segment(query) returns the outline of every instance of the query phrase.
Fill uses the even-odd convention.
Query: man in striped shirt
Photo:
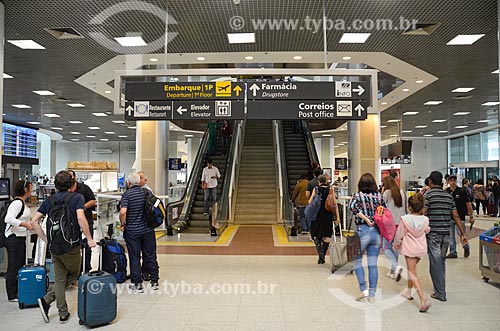
[[[434,288],[434,292],[430,297],[442,301],[446,301],[445,270],[445,266],[446,256],[450,242],[451,219],[454,220],[461,234],[462,245],[467,244],[467,238],[453,198],[451,195],[442,189],[442,174],[437,171],[433,171],[430,176],[430,188],[425,194],[425,206],[424,211],[429,219],[429,223],[431,230],[427,235],[428,254],[430,263],[430,273]]]
[[[126,243],[130,262],[131,284],[130,289],[135,293],[143,293],[141,259],[141,253],[143,262],[150,274],[151,286],[154,290],[158,290],[159,286],[158,282],[159,278],[159,269],[157,261],[155,232],[153,228],[147,226],[144,208],[146,196],[144,189],[139,186],[140,177],[137,173],[133,173],[128,176],[127,181],[128,189],[122,196],[119,216],[121,224],[121,230],[124,234],[124,238]]]

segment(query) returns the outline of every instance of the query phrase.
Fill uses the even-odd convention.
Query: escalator
[[[181,200],[167,205],[168,216],[170,228],[168,234],[173,235],[172,229],[182,232],[195,233],[209,233],[209,216],[204,213],[204,192],[201,181],[202,171],[206,167],[208,158],[212,160],[214,166],[218,168],[221,176],[218,181],[217,192],[217,201],[223,201],[227,200],[227,189],[223,190],[228,183],[229,174],[226,170],[230,168],[232,156],[231,151],[235,146],[230,140],[230,150],[228,155],[223,155],[223,148],[222,137],[218,129],[219,133],[217,139],[215,152],[211,155],[207,155],[208,137],[208,132],[204,135],[187,184],[186,192]],[[214,207],[221,209],[222,203],[218,203]],[[220,214],[220,210],[213,210],[214,214]],[[229,123],[233,126],[236,123]]]

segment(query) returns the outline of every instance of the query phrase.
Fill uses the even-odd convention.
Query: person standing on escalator
[[[209,207],[213,205],[216,201],[217,197],[217,190],[218,180],[221,176],[218,168],[213,165],[213,161],[209,158],[207,161],[207,166],[203,170],[201,179],[202,183],[202,186],[204,190],[204,210],[203,214],[208,216]]]
[[[208,134],[208,136],[207,155],[210,156],[215,154],[217,142],[217,134],[218,134],[217,130],[218,126],[216,121],[212,120],[207,124]]]
[[[223,126],[221,130],[222,131],[223,149],[223,155],[227,155],[229,152],[230,142],[232,134],[232,130],[231,126],[227,120],[224,120],[224,122]]]

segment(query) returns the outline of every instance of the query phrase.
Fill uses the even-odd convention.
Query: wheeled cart
[[[491,280],[495,282],[500,283],[500,226],[496,226],[480,234],[480,247],[479,266],[483,280],[483,281],[487,282]]]

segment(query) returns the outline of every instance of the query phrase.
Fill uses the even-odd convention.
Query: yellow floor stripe
[[[283,226],[273,226],[275,230],[275,232],[277,236],[278,241],[278,245],[283,246],[313,246],[313,243],[309,242],[290,242],[288,238],[287,232]]]
[[[174,241],[157,241],[157,245],[164,246],[229,246],[230,242],[234,236],[237,231],[239,227],[238,225],[234,226],[227,226],[220,237],[219,237],[217,241],[213,242],[192,242],[184,241],[186,242]]]

